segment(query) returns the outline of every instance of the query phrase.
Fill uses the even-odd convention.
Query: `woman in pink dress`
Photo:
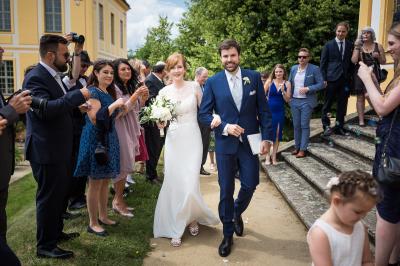
[[[128,207],[123,198],[123,193],[127,175],[132,172],[134,169],[135,156],[140,153],[139,144],[139,138],[141,134],[138,115],[142,103],[146,101],[148,97],[148,90],[146,86],[142,85],[139,81],[138,75],[126,59],[114,59],[114,66],[115,86],[117,98],[124,98],[126,107],[124,111],[120,113],[115,122],[116,129],[120,146],[120,174],[113,179],[115,193],[112,205],[113,210],[125,217],[133,217],[132,208]]]

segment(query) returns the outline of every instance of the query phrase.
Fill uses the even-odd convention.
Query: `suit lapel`
[[[242,81],[242,89],[243,87],[242,95],[241,110],[239,111],[243,110],[243,108],[248,99],[251,87],[251,83],[252,81],[249,76],[247,71],[245,69],[241,69],[242,78],[241,83]],[[245,82],[245,77],[247,77],[250,82]]]
[[[56,81],[54,77],[51,76],[51,75],[47,69],[40,64],[38,64],[42,73],[44,78],[48,81],[49,89],[50,87],[50,92],[54,94],[56,98],[62,97],[64,94],[64,93],[58,82]]]

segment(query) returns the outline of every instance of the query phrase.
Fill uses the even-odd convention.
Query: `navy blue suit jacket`
[[[272,120],[270,111],[266,100],[261,78],[259,73],[251,70],[241,69],[243,89],[243,94],[241,106],[241,110],[238,110],[232,96],[226,76],[224,71],[219,72],[212,77],[208,79],[205,85],[203,96],[199,111],[199,121],[205,125],[210,126],[213,116],[213,111],[221,117],[222,123],[215,129],[216,147],[216,152],[226,154],[234,154],[238,151],[239,138],[230,135],[226,136],[221,134],[227,123],[232,124],[237,124],[245,129],[242,138],[243,142],[248,144],[247,135],[258,133],[261,131],[262,139],[272,141]],[[246,78],[251,82],[245,82]]]
[[[348,83],[353,71],[353,65],[351,61],[351,58],[353,50],[353,44],[351,41],[345,40],[345,47],[343,59],[339,51],[339,48],[335,38],[327,42],[322,50],[320,62],[320,67],[324,81],[328,81],[331,82],[336,81],[340,78],[342,74]]]
[[[27,113],[26,135],[25,150],[26,159],[33,162],[41,164],[70,163],[72,159],[73,127],[73,117],[72,113],[74,108],[84,103],[85,100],[80,90],[73,90],[64,95],[64,93],[58,83],[42,65],[38,64],[35,68],[28,73],[23,82],[23,88],[30,90],[33,96],[43,98],[48,100],[46,109],[44,113],[29,111]]]

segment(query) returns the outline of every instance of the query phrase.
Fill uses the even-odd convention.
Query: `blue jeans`
[[[311,116],[313,109],[310,105],[305,99],[299,99],[293,98],[290,103],[291,110],[293,121],[294,130],[295,148],[298,150],[306,151],[308,146],[310,134],[310,122]]]

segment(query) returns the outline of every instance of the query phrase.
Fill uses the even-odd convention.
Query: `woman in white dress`
[[[174,53],[166,60],[166,69],[169,75],[172,80],[172,84],[165,87],[159,92],[159,97],[164,96],[176,103],[177,119],[171,122],[167,131],[164,152],[164,181],[159,195],[155,212],[153,232],[155,238],[162,237],[171,238],[171,244],[176,247],[181,245],[181,238],[188,224],[190,234],[194,236],[199,233],[199,228],[198,223],[205,225],[215,225],[219,223],[219,219],[213,214],[204,201],[200,191],[200,180],[199,171],[202,159],[202,141],[197,119],[197,109],[201,99],[201,91],[197,83],[184,80],[186,69],[186,62],[184,56],[178,53]],[[221,121],[217,115],[210,126],[214,127],[219,125]]]

